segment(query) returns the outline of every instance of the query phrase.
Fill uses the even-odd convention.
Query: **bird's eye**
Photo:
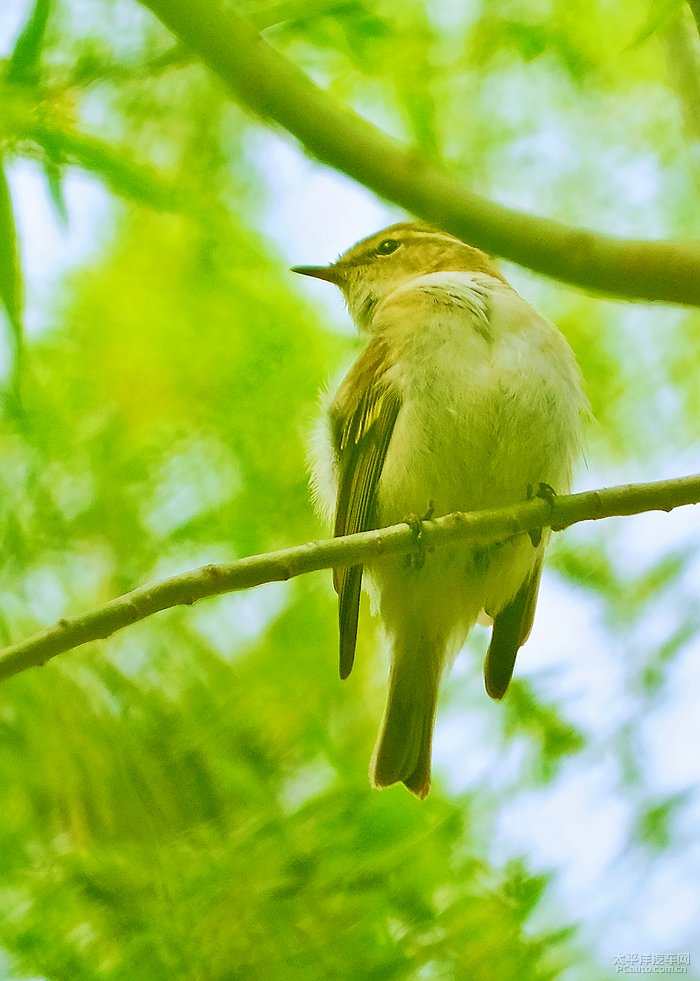
[[[391,239],[387,239],[380,243],[376,250],[376,254],[380,256],[386,256],[394,253],[399,248],[400,244],[397,240]]]

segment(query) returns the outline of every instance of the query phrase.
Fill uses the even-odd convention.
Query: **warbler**
[[[292,271],[334,283],[342,291],[351,316],[368,341],[327,408],[315,453],[312,482],[319,509],[333,521],[336,537],[397,523],[430,510],[433,515],[500,507],[527,500],[541,485],[558,494],[569,491],[573,464],[580,451],[587,404],[580,371],[569,344],[555,326],[538,314],[509,284],[490,257],[448,233],[420,224],[397,223],[359,242],[328,266],[296,266]],[[384,556],[362,565],[333,570],[339,600],[340,676],[350,675],[355,653],[361,585],[365,585],[392,647],[387,703],[370,765],[370,781],[378,788],[401,782],[421,799],[429,792],[431,773],[431,747],[440,679],[478,620],[494,624],[484,666],[486,691],[496,700],[505,696],[518,651],[531,632],[548,532],[544,531],[477,548],[458,543],[434,549],[419,563],[406,556]]]

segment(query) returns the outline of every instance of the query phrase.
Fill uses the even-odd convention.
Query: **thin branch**
[[[353,0],[273,0],[273,2],[263,5],[256,3],[247,8],[240,10],[243,15],[255,29],[261,31],[268,30],[282,24],[286,24],[302,21],[313,22],[315,18],[333,15],[345,8],[351,7]]]
[[[194,51],[177,41],[172,47],[152,57],[131,63],[93,59],[86,59],[75,67],[63,88],[84,87],[93,84],[126,82],[147,80],[174,69],[187,68],[196,58]],[[263,32],[285,24],[309,20],[315,17],[331,15],[351,5],[352,0],[279,0],[264,6],[255,5],[244,12],[247,19],[258,30]]]
[[[190,605],[206,597],[249,588],[269,582],[284,581],[309,572],[367,562],[381,555],[408,553],[418,548],[414,531],[404,523],[377,530],[293,547],[224,564],[210,565],[155,583],[141,586],[80,617],[66,619],[26,640],[0,650],[0,680],[45,663],[49,659],[94,640],[107,638],[119,630],[165,609],[184,604]],[[423,522],[420,547],[431,550],[455,541],[488,544],[543,527],[558,531],[579,522],[656,510],[670,511],[677,507],[700,502],[700,478],[700,474],[671,480],[621,486],[558,497],[551,501],[537,499],[505,508],[468,513],[455,513],[433,520]]]
[[[487,250],[547,275],[593,291],[623,298],[700,306],[700,244],[627,240],[595,233],[504,207],[466,190],[454,176],[392,140],[362,117],[339,105],[266,42],[222,0],[140,0],[223,81],[235,98],[264,119],[276,122],[294,136],[321,161],[353,178],[383,197]]]
[[[83,88],[93,84],[130,82],[154,78],[171,70],[186,67],[194,61],[195,57],[191,50],[177,41],[168,49],[152,57],[131,63],[114,60],[85,59],[76,64],[61,87],[62,89]]]

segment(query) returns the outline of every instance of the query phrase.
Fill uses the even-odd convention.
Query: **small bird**
[[[588,409],[580,372],[572,351],[562,334],[518,295],[487,255],[445,232],[422,224],[398,223],[359,242],[328,266],[295,266],[292,271],[331,282],[341,289],[350,313],[367,342],[326,410],[315,452],[312,481],[319,509],[334,521],[335,537],[398,523],[428,510],[435,515],[505,506],[528,499],[540,486],[558,494],[569,491],[572,466],[581,448],[582,419]],[[334,585],[339,598],[340,676],[351,674],[355,651],[362,580],[374,609],[378,610],[392,649],[387,703],[370,765],[370,782],[377,788],[401,782],[421,799],[429,792],[432,736],[441,674],[462,646],[476,621],[494,625],[484,667],[486,691],[497,700],[506,694],[518,650],[531,632],[548,531],[522,535],[485,547],[446,544],[415,562],[406,556],[384,556],[362,565],[334,570]]]

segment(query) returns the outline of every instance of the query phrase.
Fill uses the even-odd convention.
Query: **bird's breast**
[[[391,381],[401,392],[402,404],[384,465],[378,499],[382,522],[399,521],[409,513],[423,513],[431,500],[437,514],[502,505],[525,499],[530,488],[547,482],[560,492],[568,490],[571,460],[578,445],[579,414],[583,399],[577,386],[577,367],[564,337],[507,286],[484,284],[485,276],[474,280],[466,274],[434,274],[422,278],[377,311],[392,355]]]

